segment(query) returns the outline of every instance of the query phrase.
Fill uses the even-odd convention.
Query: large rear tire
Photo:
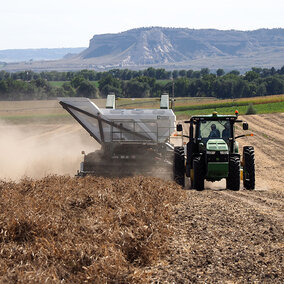
[[[227,189],[233,190],[236,191],[240,190],[240,158],[235,156],[231,157],[230,156],[229,165],[229,172],[228,177],[226,180],[226,185]]]
[[[185,186],[185,161],[184,148],[182,147],[175,147],[174,150],[174,160],[173,169],[174,181],[178,184],[183,187]]]
[[[254,148],[251,146],[244,146],[243,149],[243,159],[244,163],[243,168],[243,184],[245,189],[250,190],[254,190],[255,188],[255,167]]]
[[[198,191],[200,191],[204,190],[204,184],[205,172],[201,157],[195,157],[193,161],[193,176],[192,187]]]

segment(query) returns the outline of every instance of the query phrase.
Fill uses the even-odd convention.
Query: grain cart
[[[84,152],[84,159],[78,172],[78,176],[92,175],[116,177],[139,175],[146,175],[163,176],[173,179],[179,184],[183,186],[184,182],[185,161],[183,151],[180,151],[181,147],[174,147],[170,142],[170,136],[175,130],[175,116],[173,112],[169,107],[169,96],[164,94],[161,98],[160,109],[115,109],[115,96],[110,94],[107,98],[106,108],[100,108],[90,100],[86,98],[59,98],[59,102],[101,146],[99,150],[86,154]]]
[[[193,116],[190,120],[184,122],[190,124],[189,129],[189,141],[186,148],[186,176],[191,178],[191,187],[198,190],[204,190],[204,180],[213,182],[226,178],[226,188],[233,190],[240,190],[240,179],[243,178],[244,188],[251,190],[255,189],[255,177],[254,148],[251,146],[244,146],[242,160],[239,151],[237,139],[244,136],[252,136],[252,134],[246,134],[235,137],[235,123],[239,123],[243,122],[243,130],[248,130],[248,124],[238,119],[238,112],[234,115],[218,115],[216,111],[211,115],[205,115]],[[179,130],[182,130],[182,126],[178,125]]]

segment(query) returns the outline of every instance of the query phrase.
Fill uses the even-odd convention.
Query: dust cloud
[[[0,122],[0,129],[1,133],[0,144],[0,179],[18,180],[24,177],[41,178],[50,174],[56,174],[60,175],[68,174],[73,176],[77,171],[82,160],[81,150],[88,152],[94,151],[99,146],[91,137],[87,135],[81,127],[76,125],[65,125],[61,126],[51,125],[10,125]]]

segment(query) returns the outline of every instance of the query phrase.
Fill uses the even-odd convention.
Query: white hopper
[[[60,103],[99,143],[117,142],[122,143],[163,143],[168,142],[170,135],[175,131],[175,115],[171,109],[123,109],[99,108],[97,105],[87,98],[59,98]]]

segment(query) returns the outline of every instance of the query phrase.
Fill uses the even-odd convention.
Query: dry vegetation
[[[102,283],[109,282],[145,282],[151,275],[144,267],[150,267],[161,260],[168,253],[169,245],[169,237],[172,232],[171,220],[174,207],[185,194],[173,182],[163,183],[157,179],[144,178],[140,177],[124,179],[85,178],[81,179],[58,176],[50,176],[40,180],[24,179],[18,183],[10,182],[1,182],[0,240],[1,255],[0,260],[0,282],[33,282],[38,283],[67,281],[67,283],[90,282]]]

